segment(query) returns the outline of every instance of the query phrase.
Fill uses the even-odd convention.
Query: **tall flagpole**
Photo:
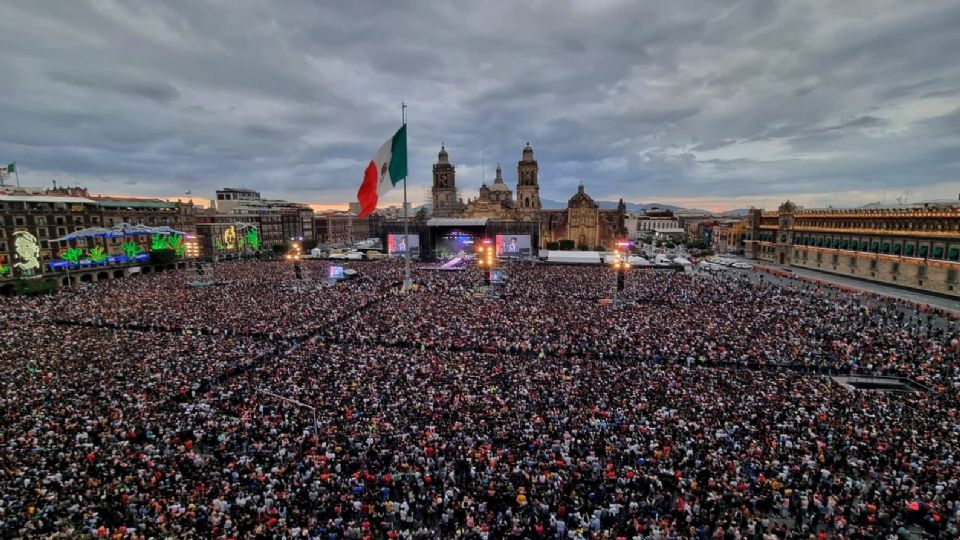
[[[15,175],[16,177],[17,186],[20,187],[19,173],[19,169],[16,165],[16,161],[13,161]]]
[[[408,211],[407,188],[407,179],[405,174],[403,181],[403,192],[404,196],[403,201],[404,228],[405,244],[405,276],[402,291],[406,292],[410,291],[412,285],[410,261],[410,255],[411,245],[409,241],[409,224]],[[405,126],[406,124],[405,110],[407,107],[404,102],[401,102],[402,125]]]

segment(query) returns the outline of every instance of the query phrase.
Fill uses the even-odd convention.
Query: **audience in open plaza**
[[[161,273],[81,287],[44,298],[10,298],[0,317],[0,536],[70,538],[450,538],[483,539],[506,538],[904,538],[921,532],[946,539],[960,535],[960,338],[956,322],[875,296],[852,295],[797,281],[648,271],[631,272],[615,305],[599,302],[614,295],[616,275],[607,268],[515,265],[505,269],[509,280],[493,294],[477,291],[483,277],[475,270],[440,272],[417,267],[415,293],[397,294],[404,267],[390,262],[351,263],[361,277],[326,287],[326,262],[309,261],[301,281],[285,263],[217,264],[212,277],[223,285],[191,288],[193,271]],[[856,391],[825,375],[851,373],[908,376],[930,390],[913,394]]]

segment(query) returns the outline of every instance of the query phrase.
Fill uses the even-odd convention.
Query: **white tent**
[[[541,257],[545,258],[547,262],[586,264],[600,264],[602,261],[602,252],[592,251],[567,251],[552,250],[541,252]]]

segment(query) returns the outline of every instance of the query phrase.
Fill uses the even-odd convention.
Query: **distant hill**
[[[708,211],[699,209],[690,209],[664,203],[639,203],[625,202],[628,213],[635,213],[644,212],[654,207],[663,210],[669,210],[675,212],[691,212],[712,213]],[[567,201],[559,201],[548,199],[541,199],[541,207],[544,209],[565,209],[567,206]],[[618,206],[618,201],[612,201],[601,200],[595,201],[601,209],[614,209]],[[424,204],[413,209],[414,213],[422,207],[432,212],[432,205],[428,204]],[[746,215],[747,209],[739,209],[730,212],[741,212]]]
[[[661,209],[675,211],[699,211],[704,212],[706,211],[695,209],[688,209],[681,207],[664,203],[640,203],[626,202],[627,212],[642,212],[654,207]],[[543,209],[565,209],[567,206],[567,201],[559,201],[548,199],[542,199],[541,204]],[[618,201],[597,200],[596,202],[601,209],[614,209],[618,206]]]

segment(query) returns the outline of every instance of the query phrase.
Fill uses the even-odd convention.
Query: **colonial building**
[[[432,190],[433,216],[438,217],[457,217],[465,207],[456,187],[456,173],[455,168],[449,161],[448,153],[442,144],[438,157],[438,161],[433,166],[433,181]]]
[[[469,200],[461,214],[461,217],[470,218],[480,218],[484,217],[502,219],[517,219],[516,205],[513,199],[513,194],[502,178],[502,170],[498,163],[496,170],[496,177],[492,186],[488,187],[485,182],[480,188],[478,198]]]
[[[572,240],[577,244],[592,249],[598,246],[609,248],[614,245],[617,239],[625,236],[625,206],[622,201],[616,210],[603,210],[586,194],[583,184],[570,200],[566,210],[543,210],[539,190],[539,166],[531,146],[527,143],[517,164],[517,181],[515,194],[506,183],[499,163],[492,185],[482,184],[477,197],[463,203],[456,186],[455,166],[451,164],[445,147],[441,146],[437,161],[433,166],[433,185],[431,191],[433,202],[433,218],[491,219],[500,222],[531,222],[540,224],[540,247],[544,248],[549,241]]]
[[[124,224],[151,227],[168,227],[195,237],[197,208],[190,202],[169,202],[157,199],[143,198],[93,196],[83,187],[63,187],[51,189],[6,186],[0,189],[0,277],[18,277],[22,275],[45,274],[50,272],[49,264],[59,258],[62,251],[68,248],[102,248],[108,257],[123,255],[121,246],[125,240],[133,240],[145,251],[149,249],[150,236],[142,236],[127,238],[80,238],[68,241],[59,239],[81,230],[91,228],[110,228]],[[39,266],[22,273],[15,247],[16,239],[27,235],[36,240],[36,258]],[[186,238],[185,255],[196,256],[194,238]]]
[[[378,236],[381,217],[375,213],[362,218],[351,212],[326,212],[315,216],[315,228],[318,244],[354,243]]]
[[[541,230],[541,244],[544,248],[549,243],[558,243],[563,240],[571,240],[579,248],[593,249],[599,247],[605,249],[612,249],[618,240],[623,239],[628,235],[625,226],[626,206],[622,198],[616,209],[600,209],[598,204],[585,192],[585,186],[581,183],[576,194],[568,202],[567,209],[555,210],[540,210]]]
[[[788,200],[775,213],[754,209],[749,213],[749,231],[744,241],[745,255],[749,258],[802,267],[901,286],[926,290],[954,296],[960,295],[960,203],[933,203],[857,209],[800,209]]]
[[[315,241],[314,220],[314,211],[307,205],[280,200],[262,199],[260,192],[244,188],[224,188],[216,191],[216,196],[211,207],[199,215],[197,219],[204,254],[209,255],[240,250],[240,251],[253,249],[244,243],[235,241],[237,232],[252,226],[259,230],[260,249],[268,250],[285,244],[292,240],[302,241],[307,245],[313,245]]]
[[[743,243],[749,228],[749,222],[746,220],[732,220],[727,220],[719,221],[712,229],[710,246],[714,253],[719,254],[738,254],[743,253]]]
[[[534,158],[533,151],[528,141],[522,152],[522,157],[518,164],[517,199],[518,217],[524,221],[536,221],[539,217],[538,213],[541,208],[541,204],[539,192],[539,168],[537,162]]]

